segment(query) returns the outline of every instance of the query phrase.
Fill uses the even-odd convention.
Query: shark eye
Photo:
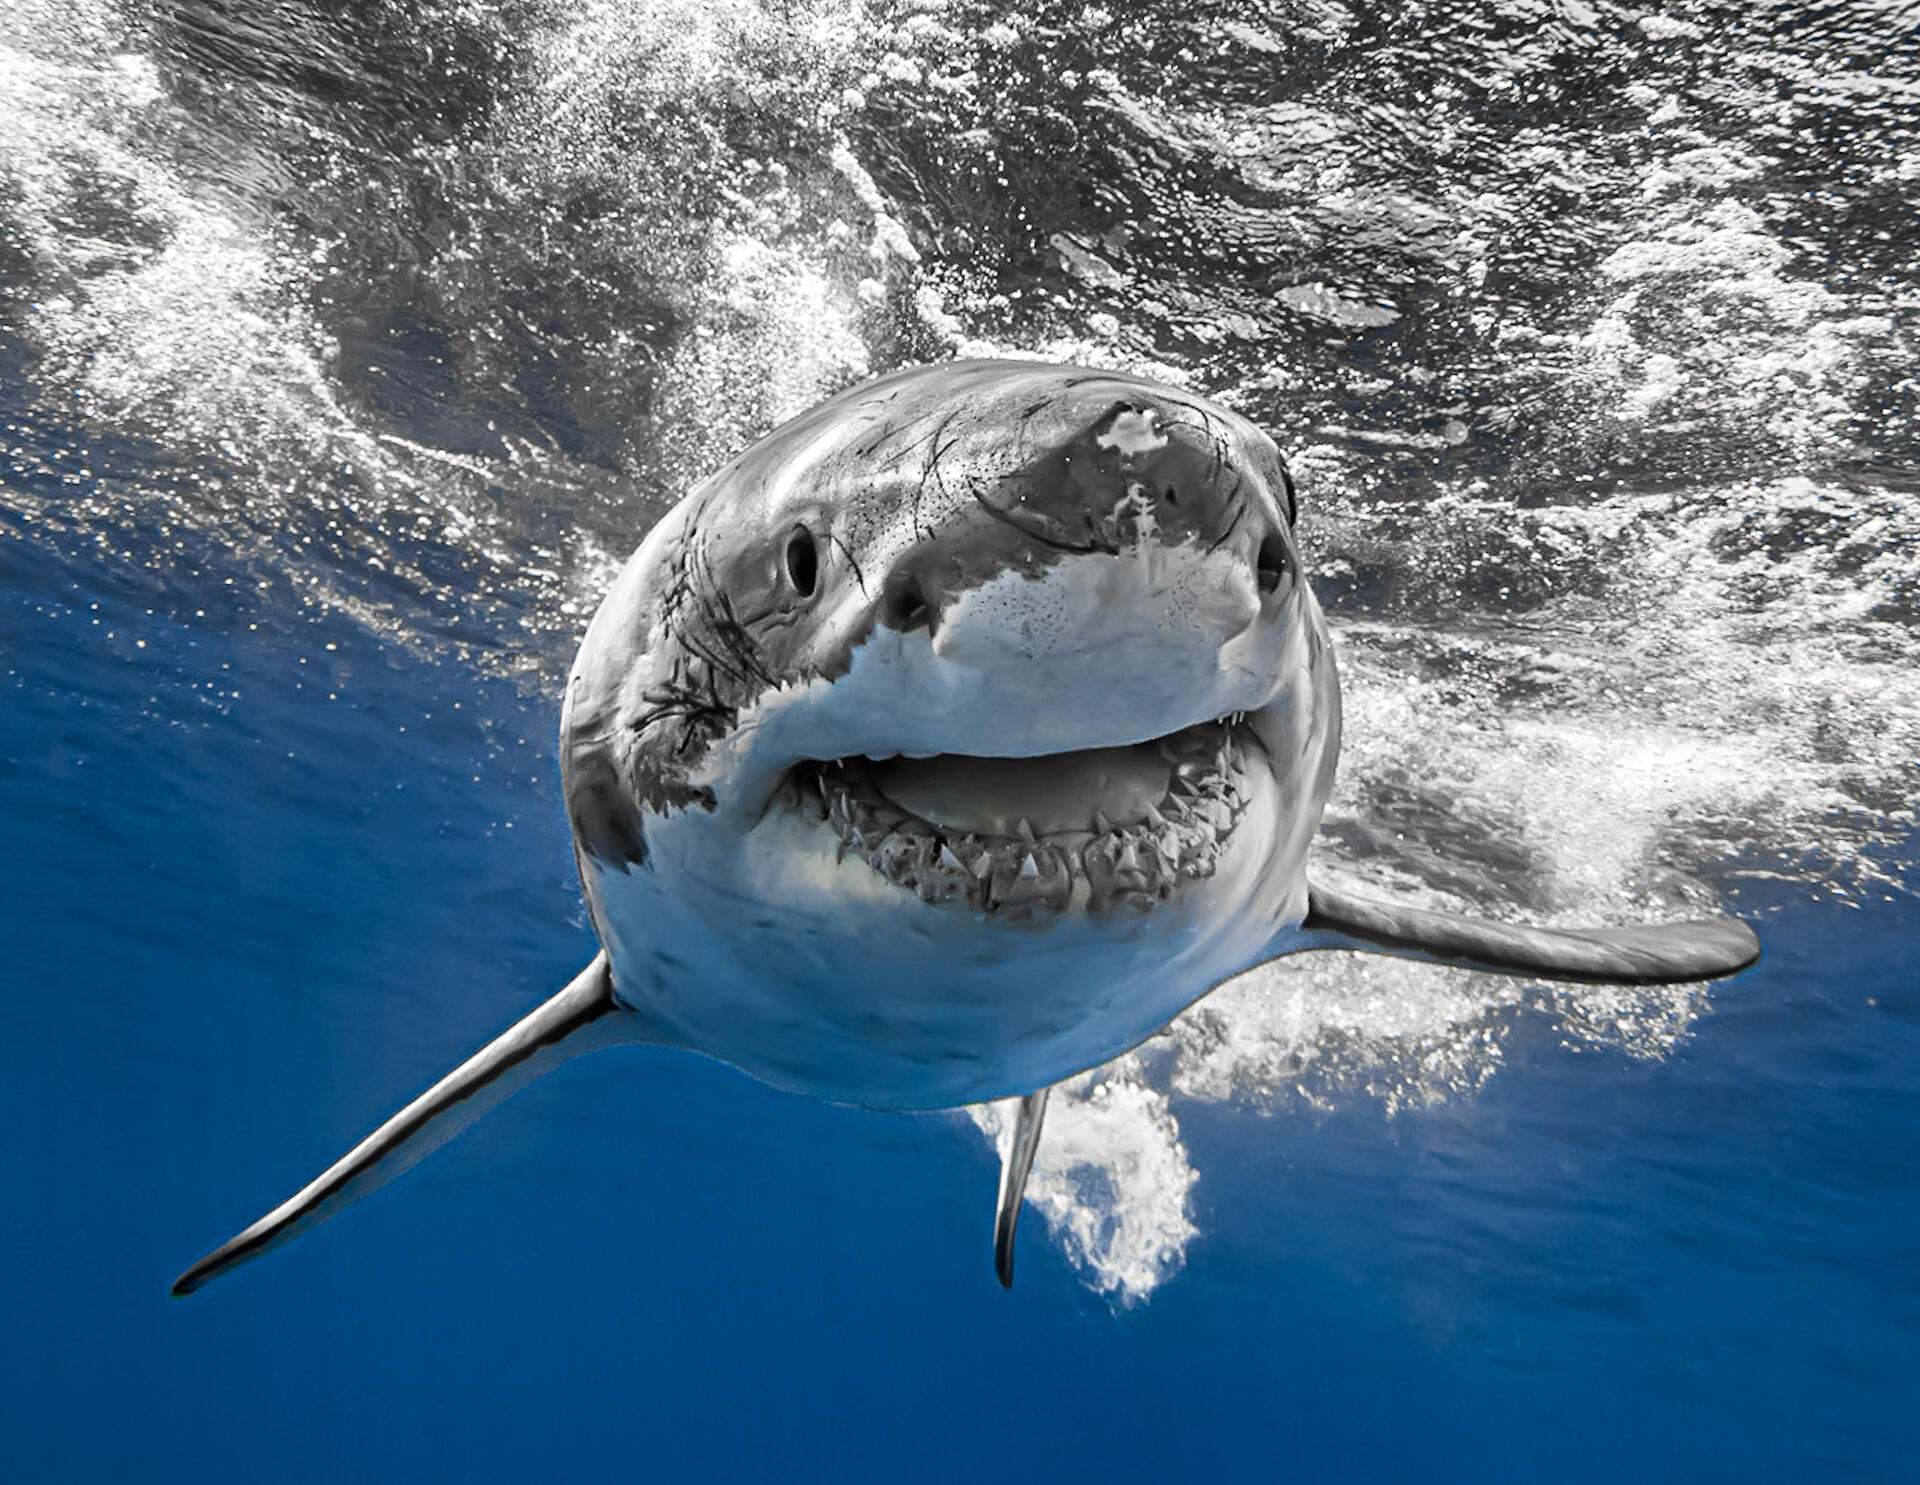
[[[1277,532],[1268,535],[1260,547],[1257,558],[1257,579],[1259,590],[1263,595],[1271,594],[1278,590],[1285,575],[1287,564],[1287,553],[1284,541]]]
[[[794,591],[800,598],[810,598],[814,594],[818,580],[818,553],[815,538],[804,525],[796,525],[788,536],[784,551],[784,567],[786,578]]]

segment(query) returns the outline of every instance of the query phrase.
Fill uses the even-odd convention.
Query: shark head
[[[841,396],[778,429],[695,489],[651,534],[614,585],[583,643],[562,725],[568,799],[590,902],[621,993],[683,1040],[784,1085],[874,1105],[941,1105],[1024,1090],[1114,1056],[1245,963],[1305,907],[1304,856],[1325,799],[1338,742],[1338,695],[1322,616],[1300,571],[1291,483],[1273,440],[1244,418],[1203,400],[1127,375],[1017,362],[973,362],[906,371]]]

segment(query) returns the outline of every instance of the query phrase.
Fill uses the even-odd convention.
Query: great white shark
[[[1736,919],[1577,930],[1512,925],[1351,896],[1309,879],[1309,851],[1334,775],[1342,727],[1334,654],[1295,541],[1295,488],[1274,440],[1248,420],[1199,396],[1115,372],[1016,361],[973,361],[904,370],[839,395],[773,431],[693,489],[642,541],[597,610],[571,670],[560,725],[564,793],[598,954],[565,988],[395,1114],[302,1190],[185,1272],[180,1295],[328,1217],[404,1169],[521,1086],[581,1051],[632,1041],[693,1048],[794,1093],[882,1109],[932,1109],[1019,1098],[999,1188],[994,1239],[998,1277],[1011,1283],[1014,1228],[1052,1085],[1135,1047],[1216,986],[1262,962],[1311,949],[1360,950],[1541,979],[1635,984],[1726,976],[1758,959],[1756,936]]]

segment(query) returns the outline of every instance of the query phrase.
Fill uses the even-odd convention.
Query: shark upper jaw
[[[816,823],[819,849],[839,860],[855,855],[886,881],[922,900],[1015,920],[1124,909],[1146,912],[1174,899],[1189,884],[1209,877],[1274,767],[1255,725],[1237,711],[1133,744],[1008,757],[953,753],[803,760],[790,769],[773,805]]]

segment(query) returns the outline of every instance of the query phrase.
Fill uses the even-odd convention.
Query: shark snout
[[[933,653],[943,660],[979,666],[1080,656],[1133,657],[1136,664],[1175,650],[1201,663],[1261,620],[1262,604],[1255,573],[1234,554],[1154,545],[1119,553],[1093,553],[1064,559],[1035,574],[1011,571],[943,599],[928,620]]]
[[[905,632],[926,628],[937,653],[950,658],[1100,649],[1161,633],[1224,644],[1258,621],[1266,604],[1285,584],[1291,553],[1270,483],[1170,410],[1143,398],[1113,402],[1069,438],[977,494],[973,504],[899,554],[883,581],[877,618],[882,625]]]

